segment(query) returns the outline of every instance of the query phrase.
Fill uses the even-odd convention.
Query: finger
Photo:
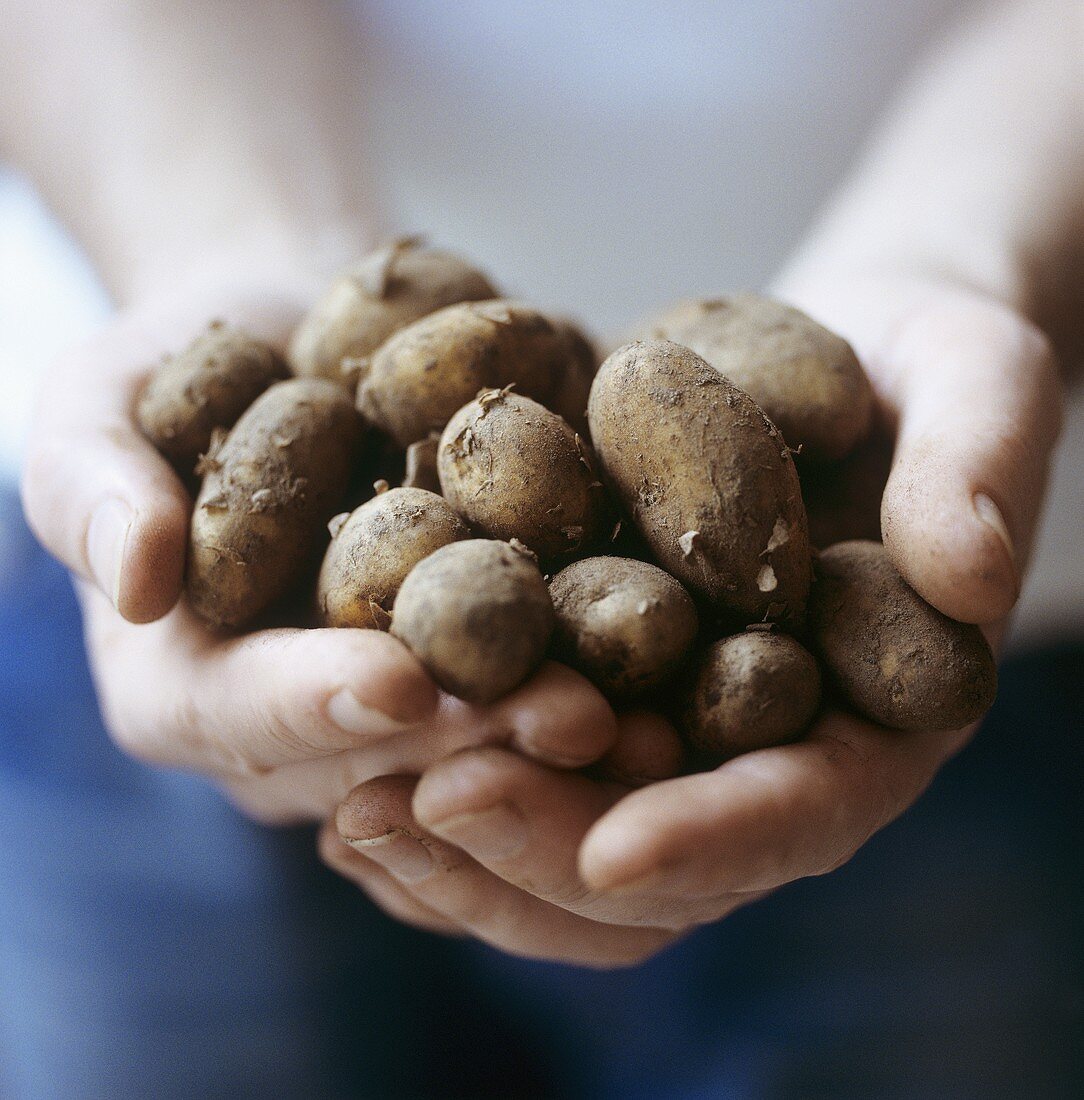
[[[361,888],[377,906],[390,917],[417,928],[443,935],[462,936],[463,932],[459,926],[419,902],[390,875],[377,864],[357,852],[340,838],[333,819],[324,824],[318,835],[318,853],[326,865]]]
[[[158,619],[175,604],[181,591],[186,539],[191,502],[176,474],[135,428],[130,412],[143,378],[164,349],[148,337],[127,329],[116,331],[71,356],[52,373],[39,406],[27,451],[22,484],[23,503],[29,523],[43,545],[77,575],[95,585],[124,617],[135,623]]]
[[[671,723],[660,715],[645,710],[625,713],[618,719],[618,740],[599,762],[599,770],[604,777],[631,788],[643,786],[679,775],[685,763],[685,752],[683,742]]]
[[[547,903],[501,880],[460,850],[444,842],[420,826],[411,815],[410,801],[416,781],[410,777],[386,776],[356,788],[338,810],[336,822],[340,835],[355,849],[387,870],[417,901],[463,927],[479,939],[512,954],[596,966],[621,966],[641,961],[673,940],[674,933],[656,928],[629,928],[598,923]]]
[[[566,910],[609,923],[669,928],[677,932],[696,922],[718,918],[729,899],[712,898],[710,904],[685,904],[682,899],[620,898],[598,894],[585,885],[576,860],[584,837],[593,824],[628,791],[617,785],[604,786],[582,775],[555,771],[502,749],[488,748],[464,752],[431,768],[419,781],[412,803],[415,819],[430,832],[455,846],[508,883]]]
[[[513,745],[528,756],[557,767],[576,768],[592,763],[605,753],[617,740],[617,721],[612,709],[600,692],[585,678],[564,665],[548,660],[528,682],[498,703],[483,720],[506,725]]]
[[[1039,516],[1050,457],[1061,425],[1061,393],[1056,367],[1046,338],[1022,319],[995,304],[975,300],[917,313],[895,336],[892,354],[901,414],[896,455],[882,505],[883,541],[904,578],[926,599],[951,618],[971,622],[992,622],[1004,617],[1015,603]]]
[[[668,896],[698,897],[769,890],[800,877],[824,873],[844,863],[871,835],[901,813],[919,796],[946,757],[964,743],[969,733],[901,735],[840,714],[826,714],[804,742],[742,755],[711,772],[672,780],[633,792],[598,822],[586,836],[578,863],[583,880],[595,890]]]
[[[124,751],[155,763],[232,776],[252,775],[289,762],[327,756],[398,734],[435,716],[441,696],[423,668],[401,643],[380,631],[280,629],[225,640],[210,633],[183,604],[161,622],[136,628],[101,610],[103,601],[94,593],[87,620],[101,702],[112,734]],[[153,685],[142,684],[148,667],[157,670]]]

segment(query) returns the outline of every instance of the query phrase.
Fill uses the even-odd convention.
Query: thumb
[[[59,362],[45,380],[30,437],[22,479],[23,504],[29,524],[45,547],[72,571],[101,590],[126,619],[145,623],[163,616],[175,604],[181,591],[190,500],[178,477],[137,430],[130,414],[140,383],[164,349],[146,336],[120,324]]]
[[[1025,319],[993,302],[974,299],[922,310],[900,327],[887,354],[900,414],[896,453],[883,499],[881,519],[884,544],[902,575],[924,598],[952,619],[985,624],[1003,619],[1016,603],[1040,514],[1051,454],[1062,424],[1061,388],[1054,357],[1046,337]]]

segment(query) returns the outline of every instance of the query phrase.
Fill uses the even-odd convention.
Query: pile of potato
[[[874,532],[883,476],[854,475],[866,455],[885,456],[871,435],[874,401],[870,385],[849,345],[792,307],[754,296],[685,303],[598,364],[591,342],[569,321],[500,297],[487,277],[460,258],[409,240],[373,253],[341,276],[298,326],[285,358],[250,335],[216,324],[150,378],[136,410],[141,429],[184,477],[200,479],[191,526],[186,587],[194,611],[219,628],[253,628],[307,601],[322,625],[389,631],[411,649],[443,689],[474,703],[492,702],[522,684],[548,655],[582,672],[618,707],[647,706],[672,716],[697,761],[712,762],[802,737],[822,705],[822,687],[860,715],[899,730],[959,728],[983,715],[997,691],[995,661],[979,629],[950,620],[925,603],[898,575],[878,542],[858,538],[826,545],[833,532]]]

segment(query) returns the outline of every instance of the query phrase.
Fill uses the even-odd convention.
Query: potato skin
[[[500,388],[514,383],[520,392],[546,404],[568,368],[571,351],[566,335],[537,310],[514,302],[495,300],[449,306],[397,332],[377,351],[358,386],[358,407],[367,420],[393,437],[403,448],[433,432],[441,433],[452,415],[485,388]]]
[[[602,364],[591,391],[588,415],[596,451],[607,479],[639,529],[659,564],[697,595],[746,622],[762,619],[799,619],[803,611],[812,575],[807,523],[793,460],[781,437],[752,399],[688,348],[669,342],[636,342],[617,350]]]
[[[533,558],[503,542],[474,539],[445,545],[416,566],[403,583],[394,604],[391,633],[406,644],[442,688],[472,703],[489,703],[507,694],[529,677],[543,659],[554,625],[554,612],[546,584]]]
[[[352,458],[362,427],[348,396],[339,386],[317,379],[295,379],[275,384],[252,404],[223,442],[205,462],[206,472],[192,518],[186,580],[188,598],[196,612],[213,624],[238,628],[274,603],[295,583],[324,536],[324,528],[347,488]]]
[[[442,493],[454,509],[479,531],[499,540],[519,539],[545,563],[559,562],[607,539],[617,522],[599,478],[590,448],[563,419],[533,400],[504,390],[487,390],[452,416],[441,438],[437,460]]]
[[[138,400],[135,413],[139,427],[148,440],[183,474],[191,474],[200,455],[208,452],[215,429],[231,429],[246,408],[274,382],[290,376],[285,360],[272,347],[240,330],[215,322],[184,351],[164,363],[148,380]]]
[[[692,745],[721,761],[744,753],[797,740],[808,727],[818,707],[821,695],[821,676],[816,660],[799,642],[787,635],[755,629],[714,642],[701,656],[682,703],[682,729]]]
[[[681,584],[658,567],[635,560],[604,556],[584,559],[562,569],[550,582],[550,592],[557,618],[552,649],[555,658],[581,672],[612,700],[629,701],[667,682],[676,673],[697,636],[698,618],[694,603]]]
[[[351,361],[367,359],[392,333],[430,313],[457,302],[492,298],[498,293],[485,275],[461,258],[448,252],[421,247],[415,240],[398,240],[369,254],[340,274],[295,330],[289,349],[290,361],[296,375],[323,377],[355,392],[360,363]]]
[[[334,532],[319,574],[317,596],[322,621],[328,626],[388,630],[391,609],[402,582],[413,567],[436,550],[453,541],[470,538],[468,529],[440,496],[419,488],[394,488],[377,495],[353,511]]]
[[[881,543],[855,540],[836,544],[819,554],[810,605],[809,624],[815,645],[833,682],[859,714],[889,728],[919,731],[959,729],[981,717],[993,703],[997,686],[996,662],[978,626],[953,621],[925,602],[899,575]]]
[[[816,461],[837,460],[850,452],[869,432],[873,410],[873,389],[850,344],[797,309],[771,299],[748,293],[726,298],[695,300],[681,303],[657,319],[650,327],[651,338],[671,340],[691,348],[755,400],[792,448],[800,448],[800,459]]]

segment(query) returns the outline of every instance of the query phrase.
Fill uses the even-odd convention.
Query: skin
[[[87,635],[109,728],[132,754],[220,776],[238,802],[264,821],[325,817],[324,857],[402,919],[548,959],[570,955],[569,914],[575,907],[577,960],[597,966],[635,964],[698,923],[716,919],[787,881],[832,869],[913,802],[971,733],[899,735],[839,714],[827,714],[801,744],[745,755],[713,771],[635,790],[554,771],[521,755],[604,754],[619,734],[612,712],[585,681],[553,664],[495,708],[460,708],[440,696],[391,638],[375,631],[287,631],[221,641],[177,608],[188,501],[173,472],[134,431],[129,410],[148,363],[189,341],[211,316],[264,317],[254,334],[282,335],[331,272],[362,252],[371,238],[356,166],[367,162],[349,122],[362,55],[326,3],[248,5],[144,3],[137,19],[120,0],[85,5],[64,21],[31,0],[4,0],[2,138],[84,242],[122,310],[105,331],[56,365],[34,425],[23,487],[28,516],[44,544],[82,579]],[[1084,150],[1080,79],[1084,14],[1069,0],[1029,0],[993,14],[945,48],[897,109],[880,139],[772,291],[848,338],[867,370],[898,443],[881,513],[889,554],[922,596],[955,618],[996,623],[1013,607],[1025,571],[1060,418],[1060,381],[1039,319],[1067,349],[1078,345],[1080,312],[1067,310],[1080,236]],[[331,815],[351,786],[392,771],[425,773],[401,814],[424,824],[465,870],[418,881],[378,845],[365,855],[337,841]],[[344,689],[370,712],[349,731],[330,719],[329,705]],[[507,804],[525,823],[517,848],[481,812]],[[199,154],[177,171],[176,133],[199,133]],[[57,71],[87,94],[58,98],[45,93]],[[315,166],[304,187],[291,186],[297,162]],[[200,98],[190,98],[192,64],[203,74]],[[142,95],[128,94],[136,70]]]

